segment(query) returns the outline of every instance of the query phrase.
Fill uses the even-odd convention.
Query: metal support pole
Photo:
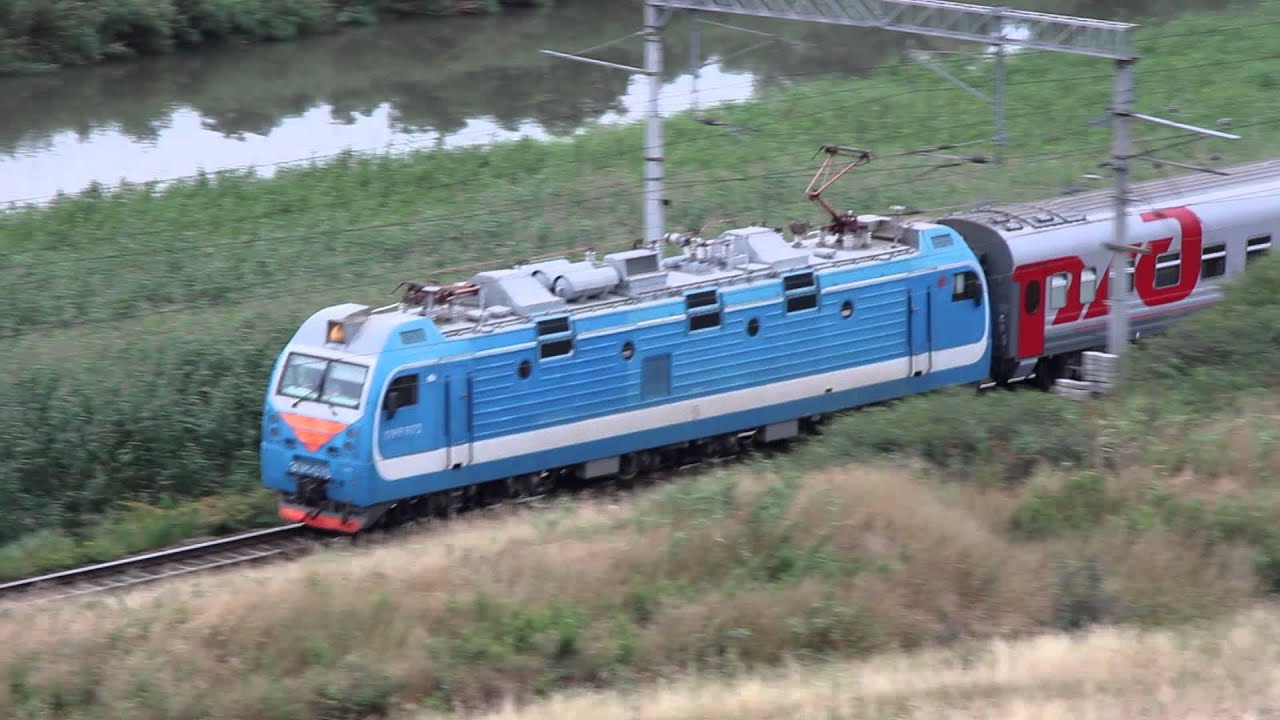
[[[646,125],[645,162],[645,198],[644,241],[649,244],[658,244],[663,233],[664,223],[663,213],[664,209],[663,198],[664,162],[662,142],[662,128],[659,108],[663,63],[662,20],[659,6],[647,1],[644,6],[644,68],[649,80],[649,110]]]
[[[695,113],[700,110],[698,102],[698,83],[701,65],[699,13],[695,11],[690,11],[690,70],[692,78],[692,99],[693,109]]]
[[[997,164],[1003,164],[1007,137],[1005,125],[1005,86],[1006,78],[1005,55],[1005,44],[1001,42],[996,45],[995,72],[995,87],[992,100],[995,116],[995,160]],[[1003,39],[1004,31],[1003,8],[996,10],[996,20],[994,33],[998,38]]]
[[[1135,59],[1117,60],[1117,73],[1115,77],[1113,108],[1113,141],[1112,166],[1115,172],[1114,221],[1114,239],[1108,247],[1113,253],[1109,278],[1109,301],[1108,352],[1117,356],[1117,376],[1119,376],[1129,334],[1127,308],[1127,228],[1128,222],[1127,207],[1129,184],[1129,171],[1128,162],[1132,153],[1130,126],[1134,100]]]

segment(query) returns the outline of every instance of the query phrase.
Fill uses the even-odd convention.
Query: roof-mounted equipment
[[[348,345],[370,315],[370,307],[364,307],[338,319],[327,320],[325,343]]]
[[[427,309],[446,304],[457,298],[476,295],[480,291],[480,287],[472,283],[462,282],[442,286],[430,280],[426,284],[409,281],[405,281],[396,286],[397,290],[402,287],[406,288],[401,301],[405,306],[422,306]]]
[[[832,222],[824,227],[830,232],[837,235],[856,232],[862,227],[853,210],[842,214],[837,211],[822,197],[822,193],[838,180],[856,167],[869,163],[873,157],[871,151],[858,148],[837,145],[825,144],[820,147],[818,153],[827,152],[827,158],[815,174],[806,191],[806,196],[820,205],[832,216]],[[836,173],[827,179],[837,155],[855,156]]]

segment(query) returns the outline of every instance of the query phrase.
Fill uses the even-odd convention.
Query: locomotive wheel
[[[617,475],[618,479],[630,486],[631,482],[637,477],[640,471],[640,460],[635,453],[626,453],[621,456],[619,460],[619,470]]]

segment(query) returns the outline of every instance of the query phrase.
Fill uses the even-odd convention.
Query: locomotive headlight
[[[345,344],[347,341],[346,329],[342,321],[328,320],[327,338],[327,342],[332,343]]]

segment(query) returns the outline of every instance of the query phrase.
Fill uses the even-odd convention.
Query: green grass
[[[0,217],[0,285],[11,290],[0,324],[0,363],[8,375],[0,391],[0,433],[11,450],[0,470],[0,542],[38,531],[79,535],[117,502],[163,503],[255,487],[258,420],[264,384],[275,355],[301,320],[319,306],[351,300],[383,303],[400,280],[466,277],[448,269],[476,261],[491,266],[574,247],[625,248],[639,235],[642,127],[599,128],[565,141],[374,157],[344,156],[320,166],[286,169],[269,181],[245,172],[206,176],[163,190],[138,185],[111,192],[99,189]],[[1033,54],[1011,63],[1009,160],[1007,166],[971,166],[920,174],[930,161],[896,154],[942,142],[967,140],[990,133],[989,108],[919,68],[891,68],[871,80],[810,82],[716,111],[716,116],[753,132],[725,132],[677,116],[667,124],[669,228],[697,227],[716,217],[779,224],[816,214],[803,194],[818,143],[871,146],[881,158],[828,193],[835,204],[871,211],[899,204],[925,209],[967,205],[982,198],[1025,199],[1054,196],[1105,160],[1110,130],[1086,125],[1107,107],[1111,66],[1094,60]],[[852,419],[847,440],[834,433],[812,452],[832,457],[915,448],[946,471],[1020,481],[1039,462],[1078,467],[1114,451],[1184,467],[1205,461],[1195,452],[1220,437],[1198,424],[1190,395],[1173,416],[1136,394],[1123,411],[1093,419],[1080,407],[1025,394],[972,401],[956,391],[893,407],[891,424],[876,410]],[[1266,90],[1280,74],[1280,59],[1267,58],[1280,36],[1280,3],[1270,2],[1247,14],[1227,13],[1177,20],[1141,34],[1139,109],[1157,112],[1176,102],[1181,120],[1209,125],[1229,114],[1243,141],[1207,140],[1177,157],[1196,163],[1218,152],[1229,162],[1268,156],[1280,150],[1280,116]],[[1231,397],[1275,378],[1261,358],[1276,322],[1194,325],[1170,345],[1152,345],[1163,402],[1205,379]],[[1123,439],[1136,437],[1158,411],[1164,425],[1200,432],[1199,444],[1178,445],[1182,435],[1134,446],[1091,434],[1095,425]],[[1246,331],[1256,342],[1225,375],[1196,365],[1221,354]],[[1246,28],[1205,37],[1231,39],[1227,44],[1172,37],[1243,24]],[[991,68],[974,63],[951,68],[972,83],[985,82]],[[1139,178],[1167,173],[1141,164]],[[1143,137],[1168,137],[1163,130],[1143,129]]]

